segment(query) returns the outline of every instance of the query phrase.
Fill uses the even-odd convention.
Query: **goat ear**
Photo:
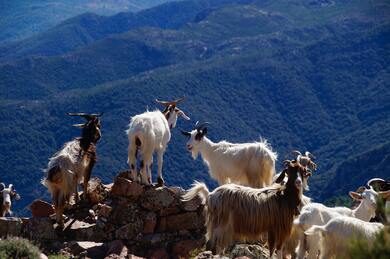
[[[287,171],[287,169],[284,169],[280,174],[276,180],[275,179],[275,183],[279,183],[283,182],[284,179]]]
[[[362,200],[362,198],[361,194],[351,191],[350,190],[349,195],[350,197],[355,200],[359,200],[358,201]]]
[[[177,112],[178,115],[182,117],[186,120],[190,120],[190,118],[181,110],[177,108],[178,111]]]

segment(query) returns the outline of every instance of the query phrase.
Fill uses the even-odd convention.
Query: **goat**
[[[331,208],[319,203],[311,203],[303,207],[300,216],[294,221],[294,225],[302,231],[306,230],[313,225],[324,225],[333,218],[339,216],[345,216],[354,217],[368,222],[375,214],[376,206],[377,208],[376,202],[378,194],[383,195],[383,193],[378,193],[371,189],[364,189],[362,193],[350,192],[348,193],[353,199],[361,201],[360,202],[359,206],[354,209],[350,209],[345,207],[337,207]],[[308,258],[316,258],[319,250],[319,237],[315,235],[311,235],[309,238],[302,235],[297,250],[298,254],[298,258],[304,258],[307,250],[308,254]]]
[[[195,129],[190,132],[182,131],[182,134],[188,137],[187,148],[192,154],[193,159],[196,159],[200,152],[204,162],[208,167],[212,178],[216,180],[220,186],[227,183],[234,183],[256,188],[260,188],[268,186],[272,184],[272,179],[275,173],[275,163],[277,159],[277,154],[273,152],[265,139],[259,142],[235,144],[224,141],[214,143],[206,137],[207,131],[206,123],[200,123],[196,122]]]
[[[20,195],[17,193],[12,184],[9,184],[8,188],[5,188],[5,187],[4,183],[0,183],[0,194],[1,192],[0,199],[0,205],[1,203],[0,210],[0,217],[5,217],[7,213],[11,216],[13,215],[13,212],[11,210],[12,200],[18,200],[20,199]]]
[[[321,247],[320,259],[337,258],[348,258],[348,241],[352,238],[364,238],[371,246],[378,232],[384,228],[384,225],[380,223],[374,223],[363,221],[359,219],[346,216],[339,216],[332,219],[326,224],[322,226],[314,225],[304,233],[309,236],[316,235],[320,235],[320,249]]]
[[[295,251],[300,239],[302,238],[303,232],[298,229],[297,230],[295,225],[293,225],[290,237],[286,239],[286,240],[283,247],[283,256],[285,259],[289,255],[291,255],[291,259],[296,257],[296,253]],[[307,162],[304,166],[306,167],[306,172],[304,173],[301,172],[300,174],[302,181],[302,187],[300,191],[302,192],[301,203],[298,207],[299,210],[302,210],[303,207],[311,202],[311,199],[303,194],[303,191],[309,189],[308,184],[308,180],[309,178],[312,174],[309,168]],[[287,181],[287,177],[281,173],[278,173],[274,179],[274,183],[276,183],[285,184]]]
[[[48,189],[51,194],[55,209],[57,222],[62,228],[64,223],[62,216],[64,208],[65,202],[68,202],[73,194],[75,195],[75,200],[77,203],[79,199],[78,190],[78,183],[83,182],[83,198],[87,198],[87,192],[88,182],[90,178],[91,172],[96,161],[96,144],[101,137],[101,133],[100,128],[101,126],[99,117],[103,114],[67,113],[71,116],[80,116],[86,119],[87,123],[72,125],[74,126],[82,128],[82,136],[64,144],[63,148],[53,155],[49,160],[48,166],[46,170],[46,177],[41,181]]]
[[[278,256],[281,257],[281,249],[285,240],[290,234],[293,222],[294,215],[298,212],[298,207],[301,202],[300,191],[302,181],[299,172],[307,170],[295,161],[285,161],[286,167],[282,174],[288,174],[288,180],[285,185],[275,184],[271,186],[259,189],[233,184],[227,184],[220,186],[210,193],[207,187],[204,183],[195,182],[192,188],[183,196],[183,200],[187,201],[199,196],[206,208],[207,242],[206,247],[214,253],[218,253],[222,251],[234,241],[252,241],[261,239],[261,234],[268,233],[268,245],[271,257],[275,249],[279,249]]]
[[[177,106],[178,103],[183,101],[185,99],[181,98],[171,102],[155,100],[156,102],[165,106],[165,110],[161,111],[157,110],[152,112],[148,111],[133,117],[131,119],[128,130],[126,130],[129,142],[128,151],[128,161],[131,171],[131,176],[133,180],[137,180],[137,172],[136,163],[138,152],[141,156],[140,168],[141,170],[141,182],[145,184],[152,184],[152,178],[151,173],[153,157],[153,153],[157,151],[158,167],[158,179],[157,177],[158,186],[162,186],[164,182],[162,175],[163,156],[171,137],[171,132],[169,131],[176,126],[178,116],[180,116],[187,120],[191,119],[181,110]]]

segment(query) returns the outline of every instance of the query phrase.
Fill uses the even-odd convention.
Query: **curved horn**
[[[305,152],[305,156],[306,156],[312,159],[316,159],[316,158],[313,154],[308,151]]]
[[[82,113],[67,113],[67,115],[72,116],[79,116],[84,118],[88,120],[91,120],[97,117],[99,117],[103,115],[103,113],[92,114]]]
[[[161,104],[165,106],[173,105],[175,106],[179,103],[183,101],[184,101],[185,98],[183,97],[181,98],[179,98],[173,101],[163,101],[156,99],[155,98],[155,102]]]
[[[368,186],[371,186],[375,184],[376,183],[385,183],[385,180],[380,178],[372,178],[374,179],[370,179],[367,183]]]
[[[200,123],[198,120],[195,125],[195,129],[198,131],[203,130],[201,129],[205,128],[205,126],[210,124],[211,123],[207,122]]]
[[[300,151],[296,150],[292,150],[291,153],[296,156],[301,155],[302,155]]]
[[[98,113],[90,114],[90,116],[99,117],[100,117],[105,113],[102,112]]]

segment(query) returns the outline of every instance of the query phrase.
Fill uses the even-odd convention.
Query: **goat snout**
[[[193,149],[192,145],[188,144],[187,143],[187,147],[188,151],[191,151]]]
[[[301,178],[297,178],[295,181],[295,185],[299,188],[303,187],[302,186],[302,182]]]

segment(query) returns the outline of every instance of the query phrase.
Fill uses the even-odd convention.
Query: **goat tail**
[[[195,181],[191,189],[189,189],[187,193],[183,195],[182,200],[184,201],[188,201],[193,199],[198,196],[200,197],[201,201],[202,204],[206,204],[207,206],[207,203],[209,195],[209,191],[205,183]]]
[[[317,234],[323,234],[325,230],[324,226],[322,226],[314,225],[304,232],[306,234],[304,235],[309,235],[309,236]]]

